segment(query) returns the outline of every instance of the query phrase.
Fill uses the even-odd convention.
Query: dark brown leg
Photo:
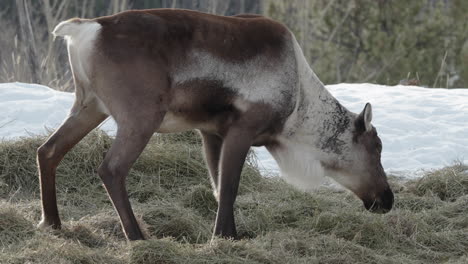
[[[219,164],[222,144],[223,142],[221,138],[215,135],[206,133],[207,132],[201,132],[203,143],[204,148],[205,158],[211,179],[213,190],[214,195],[217,201],[219,201],[218,190],[218,186]]]
[[[233,207],[236,199],[242,168],[251,145],[251,133],[245,130],[239,129],[231,129],[225,137],[223,142],[221,154],[219,182],[219,198],[217,216],[213,235],[228,238],[236,238],[237,234],[235,224]]]
[[[102,180],[116,210],[120,218],[123,229],[128,240],[140,240],[144,238],[132,210],[125,185],[125,179],[131,167],[144,149],[155,130],[154,125],[158,125],[163,118],[159,118],[157,123],[149,122],[138,122],[126,123],[125,126],[119,126],[116,138],[98,170],[98,173]]]
[[[39,170],[42,208],[42,219],[38,226],[40,228],[51,226],[56,229],[61,227],[61,222],[59,217],[56,199],[56,189],[55,184],[56,168],[66,153],[87,134],[104,120],[107,116],[99,111],[95,102],[83,106],[74,105],[69,116],[57,130],[37,151],[37,159]]]

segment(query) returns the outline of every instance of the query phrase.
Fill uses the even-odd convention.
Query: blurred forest
[[[65,45],[60,41],[54,41],[50,33],[58,22],[73,17],[84,17],[89,18],[111,14],[130,9],[163,8],[183,8],[224,15],[231,15],[243,13],[258,13],[285,23],[295,34],[310,64],[319,77],[325,84],[345,82],[366,82],[393,85],[400,83],[442,88],[468,87],[468,0],[295,0],[290,1],[274,0],[116,0],[0,0],[0,72],[0,82],[10,82],[15,81],[39,83],[61,90],[73,91],[71,75],[67,60]]]

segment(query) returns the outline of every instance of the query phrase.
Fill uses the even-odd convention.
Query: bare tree
[[[30,43],[25,48],[27,49],[26,53],[30,71],[31,77],[31,82],[35,83],[39,83],[39,77],[37,71],[38,67],[37,56],[37,52],[35,42],[34,32],[32,27],[30,15],[29,8],[27,0],[16,0],[16,4],[18,12],[18,16],[20,25],[20,32],[21,40],[25,43]]]

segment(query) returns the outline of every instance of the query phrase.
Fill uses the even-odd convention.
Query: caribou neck
[[[355,115],[342,106],[328,91],[310,67],[296,41],[295,48],[297,67],[297,80],[296,84],[297,94],[294,112],[287,118],[282,134],[277,138],[278,145],[267,147],[277,162],[285,179],[291,183],[303,189],[310,189],[319,185],[325,173],[321,162],[334,158],[338,152],[342,151],[339,138],[346,133],[351,133],[350,127]]]
[[[297,93],[295,109],[285,123],[285,128],[282,134],[283,140],[291,141],[318,147],[320,148],[322,141],[331,136],[337,131],[342,132],[349,129],[350,122],[355,115],[340,104],[336,98],[332,96],[309,66],[298,44],[294,38],[297,68],[297,80],[296,85]]]

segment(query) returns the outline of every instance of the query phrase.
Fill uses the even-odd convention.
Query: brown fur
[[[283,25],[265,17],[253,15],[245,15],[230,17],[223,17],[186,10],[160,9],[140,10],[128,11],[111,16],[98,18],[95,20],[103,26],[99,45],[106,48],[103,52],[118,61],[135,55],[158,60],[172,65],[166,66],[176,66],[169,62],[181,63],[188,52],[194,49],[204,50],[225,60],[242,62],[258,55],[263,55],[275,58],[285,46],[285,35],[289,32]]]

